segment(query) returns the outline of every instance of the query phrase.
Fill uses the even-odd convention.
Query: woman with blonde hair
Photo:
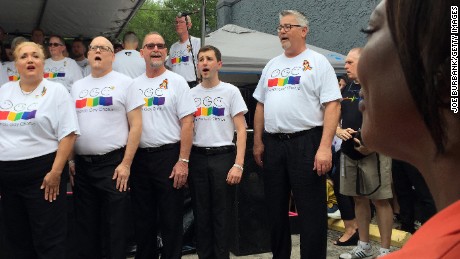
[[[63,85],[49,81],[43,78],[44,65],[44,53],[42,47],[32,42],[23,42],[16,47],[14,53],[16,67],[21,79],[17,81],[5,83],[0,89],[0,177],[1,203],[6,229],[6,238],[9,243],[11,258],[39,258],[48,259],[53,258],[60,259],[65,258],[65,242],[67,233],[66,192],[67,159],[72,149],[79,130],[76,114],[70,95]]]

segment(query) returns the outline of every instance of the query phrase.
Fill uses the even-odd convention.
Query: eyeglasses
[[[156,46],[159,50],[162,49],[166,48],[166,45],[163,43],[157,43],[159,44],[153,43],[147,43],[149,44],[145,44],[143,48],[147,48],[149,50],[154,50],[154,49]]]
[[[113,52],[113,51],[110,47],[106,46],[102,46],[98,45],[92,46],[91,45],[87,48],[89,48],[89,51],[97,51],[98,49],[102,52]]]
[[[56,47],[63,46],[63,44],[59,43],[48,43],[48,46],[51,47]]]
[[[174,21],[173,24],[178,25],[176,24],[181,24],[186,23],[186,21],[180,20],[178,21]]]
[[[277,30],[277,32],[281,32],[281,31],[284,27],[285,32],[286,32],[290,31],[292,27],[305,27],[300,25],[285,24],[284,25],[280,25],[276,28]]]

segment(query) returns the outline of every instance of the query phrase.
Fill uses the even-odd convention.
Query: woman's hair
[[[11,43],[11,47],[13,50],[21,43],[29,41],[29,40],[24,37],[20,36],[18,36],[13,39]]]
[[[19,54],[20,50],[24,47],[29,46],[35,47],[38,51],[37,52],[41,60],[42,58],[43,62],[45,59],[44,50],[42,46],[33,42],[23,42],[16,46],[16,47],[13,53],[14,59],[15,62],[19,58]]]
[[[62,45],[63,43],[64,47],[66,43],[63,37],[59,35],[53,34],[49,36],[49,40],[51,40],[51,38],[57,38]]]
[[[449,21],[450,9],[448,0],[423,1],[417,0],[386,0],[386,11],[390,31],[397,50],[406,82],[415,104],[429,131],[439,153],[443,153],[447,139],[445,131],[445,122],[442,112],[447,106],[447,98],[451,95],[448,86],[450,74],[450,61],[449,34],[450,26]]]

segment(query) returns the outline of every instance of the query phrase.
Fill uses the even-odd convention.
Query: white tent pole
[[[202,48],[205,44],[206,28],[206,0],[202,0],[201,16],[201,46]]]

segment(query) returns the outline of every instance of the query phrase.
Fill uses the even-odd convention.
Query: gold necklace
[[[28,92],[23,90],[20,83],[19,82],[19,86],[22,94],[25,96],[29,95],[34,92],[36,88],[31,91]]]
[[[34,91],[27,92],[23,90],[22,89],[21,87],[20,89],[23,95],[29,95]]]

